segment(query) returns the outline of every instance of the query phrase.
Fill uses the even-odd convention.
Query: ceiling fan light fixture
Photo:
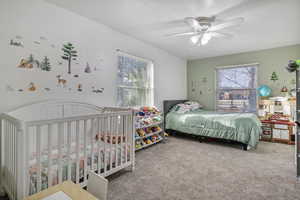
[[[190,40],[193,44],[197,44],[199,40],[200,36],[198,35],[194,35],[196,36],[192,36],[190,39]]]
[[[213,36],[209,33],[205,33],[201,39],[201,45],[206,45],[212,37]]]
[[[208,42],[209,41],[202,38],[201,43],[201,45],[206,45]]]
[[[203,35],[203,39],[208,41],[212,38],[212,34],[210,33],[206,33]]]

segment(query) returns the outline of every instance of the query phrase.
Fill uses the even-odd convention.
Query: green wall
[[[188,94],[188,98],[192,100],[199,100],[207,109],[214,109],[215,105],[215,67],[233,65],[255,63],[259,63],[258,72],[258,86],[264,84],[270,86],[272,89],[272,96],[276,96],[280,95],[280,90],[284,85],[290,89],[294,87],[291,83],[295,75],[288,73],[285,67],[288,63],[289,60],[300,59],[300,44],[297,45],[289,46],[252,52],[249,52],[231,55],[221,56],[188,61],[187,68]],[[270,80],[271,74],[275,71],[280,79],[274,83],[274,82]],[[193,84],[194,91],[192,91],[192,86]]]

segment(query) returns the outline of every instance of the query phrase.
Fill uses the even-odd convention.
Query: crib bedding
[[[123,164],[126,160],[126,144],[119,144],[115,145],[105,144],[106,147],[104,149],[104,142],[100,142],[100,153],[97,145],[95,145],[93,149],[94,155],[93,161],[92,163],[91,150],[91,145],[87,146],[87,164],[93,171],[98,169],[105,170],[103,165],[105,159],[107,164],[111,162],[113,166],[122,164],[121,163],[122,160]],[[76,169],[77,165],[76,158],[76,153],[74,149],[69,156],[66,153],[62,153],[62,170],[63,180],[67,180],[68,162],[69,157],[71,158],[71,178],[74,182],[76,179]],[[37,165],[36,154],[32,154],[32,158],[29,162],[30,189],[30,194],[36,193],[37,189],[36,181],[37,177]],[[48,151],[46,150],[42,152],[41,157],[42,189],[47,188],[48,186]],[[58,182],[58,150],[53,148],[51,157],[52,163],[51,167],[52,181],[52,185],[56,185]],[[79,155],[79,178],[84,178],[84,164],[85,160],[84,155],[82,150]],[[127,162],[130,155],[130,145],[127,145]],[[98,162],[99,154],[100,156],[100,162]],[[97,165],[100,163],[100,166]]]
[[[261,130],[261,124],[259,120],[255,114],[249,113],[230,113],[210,111],[199,109],[197,110],[191,111],[184,113],[180,113],[172,111],[167,114],[166,119],[166,129],[170,129],[181,132],[190,134],[224,139],[231,140],[243,143],[255,148],[258,143]]]

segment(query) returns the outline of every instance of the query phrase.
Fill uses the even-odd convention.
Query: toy
[[[152,133],[152,131],[151,127],[148,127],[145,129],[146,133],[150,134],[148,133]]]
[[[151,144],[153,142],[148,138],[143,141],[147,144]]]
[[[151,137],[151,141],[154,142],[158,140],[158,136],[157,135],[154,135]]]
[[[34,83],[32,81],[29,85],[29,86],[28,90],[31,91],[36,91],[37,88],[36,87]]]
[[[142,137],[146,135],[146,132],[142,129],[138,129],[137,132],[138,133],[140,137]]]
[[[154,126],[151,128],[152,132],[156,132],[161,131],[161,128],[158,126]]]

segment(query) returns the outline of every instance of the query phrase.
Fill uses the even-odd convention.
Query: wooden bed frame
[[[171,109],[171,108],[177,104],[185,102],[189,100],[164,100],[163,102],[164,120],[164,127],[166,124],[166,121],[165,121],[167,114]],[[241,145],[243,150],[246,151],[248,150],[248,145],[243,143],[231,140],[229,140],[218,138],[214,138],[205,136],[195,135],[198,139],[201,142],[205,141],[208,139],[215,139],[220,141],[224,141],[232,143],[235,143]],[[165,126],[164,129],[167,133],[172,134],[178,134],[192,135],[188,133],[179,133],[178,131],[174,130],[166,129]]]

